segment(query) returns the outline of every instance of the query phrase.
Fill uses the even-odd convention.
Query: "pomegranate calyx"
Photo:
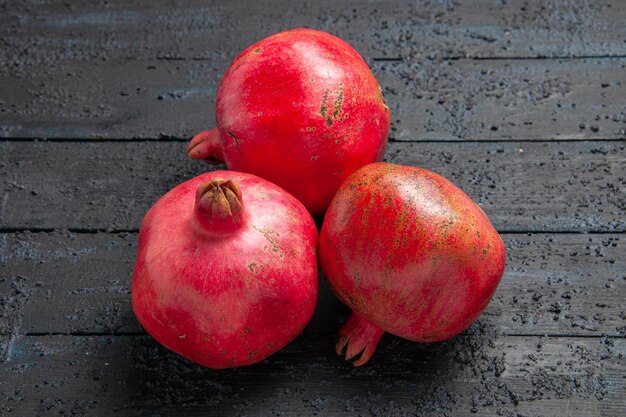
[[[242,197],[239,187],[234,180],[225,180],[221,178],[216,178],[198,187],[196,194],[196,198],[195,209],[196,219],[203,230],[208,233],[214,235],[230,234],[239,229],[243,222],[244,212]]]
[[[344,356],[346,360],[353,360],[353,366],[361,366],[368,362],[375,350],[384,332],[385,331],[361,315],[353,311],[346,323],[340,328],[338,340],[336,344],[336,351],[340,356]]]
[[[187,147],[187,153],[190,158],[203,160],[210,164],[220,164],[224,162],[222,146],[219,131],[216,127],[213,129],[201,132],[194,136]]]

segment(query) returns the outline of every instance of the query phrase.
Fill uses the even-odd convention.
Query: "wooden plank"
[[[53,69],[34,70],[25,77],[0,80],[4,91],[0,111],[0,137],[65,138],[145,138],[158,139],[164,137],[189,138],[200,131],[214,126],[215,98],[218,84],[225,69],[223,63],[204,61],[115,61],[59,64]]]
[[[86,334],[119,333],[144,333],[133,316],[130,301],[130,284],[136,251],[137,233],[108,234],[104,233],[85,234],[81,233],[56,232],[52,233],[24,233],[0,235],[3,264],[9,273],[0,283],[0,303],[9,303],[20,297],[11,317],[0,318],[0,322],[19,328],[13,334],[81,333]],[[626,336],[626,311],[623,301],[626,297],[626,263],[623,256],[626,238],[617,234],[590,235],[576,234],[508,234],[504,236],[508,254],[507,270],[494,298],[480,320],[481,326],[487,326],[502,334],[514,335],[525,334],[535,335]],[[320,276],[320,292],[318,306],[307,333],[334,335],[348,313]],[[475,333],[481,328],[475,325],[465,333]]]
[[[626,59],[603,59],[579,60],[511,60],[483,61],[469,60],[378,63],[374,67],[392,111],[393,123],[391,137],[398,140],[533,140],[560,139],[577,140],[626,138],[626,77]]]
[[[559,60],[507,60],[487,61],[465,60],[416,60],[405,62],[374,62],[372,66],[392,110],[392,138],[399,140],[480,140],[613,139],[626,138],[626,86],[623,75],[626,70],[626,58],[611,59]],[[0,79],[4,91],[0,106],[0,136],[28,138],[150,138],[173,137],[186,140],[196,133],[214,125],[214,103],[218,84],[226,65],[225,61],[112,60],[64,63],[30,69],[27,76]]]
[[[20,329],[23,307],[26,296],[25,287],[29,284],[24,276],[10,275],[4,271],[5,263],[7,258],[4,254],[4,250],[7,239],[7,235],[1,235],[0,240],[3,249],[0,253],[1,264],[3,267],[3,272],[0,278],[0,363],[6,359],[12,344],[16,336]]]
[[[225,58],[230,60],[246,46],[273,33],[293,27],[311,27],[332,32],[346,39],[365,55],[375,57],[529,57],[626,56],[626,29],[623,24],[626,19],[626,4],[615,0],[560,0],[547,4],[516,0],[499,1],[487,0],[433,2],[426,0],[406,2],[400,0],[346,1],[319,0],[295,4],[286,0],[232,1],[219,3],[196,0],[173,2],[166,0],[152,1],[149,8],[139,0],[128,1],[118,0],[96,3],[85,0],[63,3],[52,0],[4,1],[0,23],[2,38],[5,46],[0,57],[11,66],[48,65],[68,60],[116,60],[128,58],[207,59]]]
[[[394,163],[425,167],[446,176],[482,206],[499,231],[596,231],[621,232],[626,230],[626,219],[623,215],[626,202],[626,161],[623,142],[524,142],[474,143],[390,143],[387,152],[387,160]],[[24,142],[0,141],[0,181],[3,187],[0,228],[55,228],[136,230],[147,209],[165,192],[177,184],[210,168],[206,164],[186,159],[184,142],[110,142],[104,143]]]
[[[624,393],[626,387],[624,353],[625,339],[590,338],[498,337],[486,331],[478,335],[458,337],[448,342],[420,345],[385,336],[371,362],[362,368],[355,368],[341,360],[332,350],[332,340],[303,335],[285,349],[260,364],[237,369],[214,371],[197,366],[165,350],[148,337],[77,337],[73,336],[23,337],[14,346],[10,359],[0,366],[0,397],[7,415],[32,416],[58,414],[71,415],[264,416],[280,415],[299,416],[494,416],[620,416],[625,414]]]
[[[5,271],[0,282],[0,304],[14,301],[13,314],[9,317],[0,317],[0,323],[5,323],[4,328],[18,327],[10,333],[64,333],[75,332],[104,333],[133,331],[142,332],[132,313],[130,302],[130,281],[136,253],[137,233],[125,234],[79,234],[63,232],[50,233],[0,234],[2,261]]]

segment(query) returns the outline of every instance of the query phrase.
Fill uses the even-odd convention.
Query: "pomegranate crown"
[[[196,191],[195,208],[196,219],[203,231],[213,235],[223,235],[233,233],[240,228],[243,222],[244,209],[242,199],[242,195],[238,185],[231,179],[227,180],[220,178],[215,178],[201,185]]]

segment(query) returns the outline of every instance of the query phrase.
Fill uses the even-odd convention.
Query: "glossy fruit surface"
[[[252,173],[272,181],[297,197],[313,215],[324,212],[341,183],[353,172],[362,166],[382,159],[390,126],[390,113],[379,86],[368,65],[348,43],[328,33],[307,29],[295,29],[276,34],[260,41],[243,51],[230,66],[223,77],[217,94],[216,111],[217,128],[195,135],[188,148],[190,157],[213,163],[225,162],[229,169]]]
[[[316,303],[318,286],[316,249],[317,229],[310,215],[301,203],[276,185],[250,174],[227,171],[215,171],[194,178],[176,187],[163,196],[146,214],[140,230],[138,254],[132,281],[132,302],[135,315],[146,331],[167,348],[207,367],[224,368],[256,363],[282,348],[299,334],[311,318]]]
[[[468,196],[446,179],[428,170],[385,163],[375,163],[362,168],[349,177],[339,190],[326,213],[319,241],[320,265],[330,284],[340,299],[353,310],[353,314],[341,330],[337,348],[339,354],[345,347],[347,359],[364,352],[354,364],[361,365],[371,357],[382,334],[388,332],[407,339],[420,342],[440,341],[456,335],[472,323],[487,306],[503,274],[505,265],[505,248],[502,240],[483,211]]]

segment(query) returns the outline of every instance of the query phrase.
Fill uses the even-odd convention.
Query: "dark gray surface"
[[[626,206],[626,154],[623,141],[579,142],[417,143],[390,143],[387,152],[388,162],[419,166],[433,170],[447,177],[481,205],[499,231],[532,231],[623,232],[626,228],[626,219],[623,214]],[[187,160],[184,143],[164,141],[89,143],[0,141],[0,178],[5,184],[0,196],[1,228],[50,228],[136,230],[146,210],[165,192],[177,184],[211,168],[202,162]]]
[[[42,0],[0,2],[0,138],[0,205],[0,416],[80,415],[200,416],[622,416],[626,414],[625,309],[626,170],[625,131],[626,1],[559,0],[550,2],[518,0],[322,1],[298,3],[285,1],[151,1],[64,2]],[[151,204],[170,187],[207,169],[207,165],[185,159],[184,150],[188,137],[213,123],[213,98],[222,73],[242,48],[269,34],[295,26],[316,27],[342,36],[364,55],[382,85],[393,112],[388,161],[429,168],[450,178],[483,207],[503,235],[508,250],[506,275],[486,313],[462,335],[440,344],[416,344],[385,335],[370,364],[356,370],[333,352],[333,336],[348,313],[322,280],[319,304],[311,324],[295,342],[257,366],[221,371],[203,369],[160,347],[140,330],[130,311],[129,286],[140,219]]]
[[[4,44],[0,54],[0,82],[3,92],[0,102],[0,137],[79,138],[158,138],[162,136],[185,138],[213,125],[214,98],[218,82],[231,59],[251,43],[283,29],[302,26],[327,30],[349,41],[369,60],[394,110],[394,138],[416,140],[594,138],[625,138],[624,79],[626,48],[626,1],[562,0],[548,3],[519,0],[441,1],[359,1],[337,2],[325,0],[296,5],[287,0],[210,2],[197,0],[173,3],[166,1],[152,2],[149,9],[140,1],[78,2],[5,2],[0,24],[0,36]],[[375,60],[401,57],[404,61],[389,65]],[[598,57],[586,60],[555,60],[560,57]],[[552,59],[518,60],[522,57]]]
[[[12,360],[5,363],[0,382],[0,392],[5,392],[5,410],[12,409],[14,415],[26,417],[42,415],[214,416],[473,416],[511,415],[516,416],[622,416],[626,410],[623,399],[625,384],[624,339],[605,338],[498,336],[488,327],[475,325],[473,336],[459,336],[447,342],[419,345],[385,335],[376,354],[366,367],[356,368],[335,355],[328,341],[318,336],[305,333],[281,352],[257,365],[230,370],[214,371],[200,367],[168,352],[146,336],[97,337],[63,336],[22,337],[12,346]]]
[[[399,62],[372,62],[372,70],[377,77],[392,111],[392,139],[413,141],[442,140],[469,140],[626,139],[626,106],[623,99],[626,94],[626,58],[608,59],[536,60],[427,60],[415,59]],[[0,105],[0,137],[75,138],[135,138],[158,139],[166,136],[183,140],[214,125],[214,102],[219,81],[225,69],[224,60],[200,60],[172,61],[151,59],[147,60],[86,60],[57,63],[54,67],[36,66],[21,77],[2,81],[5,90]]]
[[[584,234],[507,234],[503,236],[508,252],[507,269],[496,295],[481,318],[481,322],[503,335],[622,336],[626,328],[623,319],[626,313],[622,297],[626,291],[626,275],[622,261],[626,245],[626,238],[619,234],[588,235]],[[0,246],[5,254],[4,262],[12,276],[0,282],[0,291],[17,300],[12,315],[20,318],[20,322],[12,321],[22,334],[65,333],[80,334],[111,333],[116,334],[143,333],[133,315],[130,304],[130,281],[135,257],[137,233],[72,233],[68,232],[3,234]],[[331,340],[347,311],[334,296],[321,277],[321,293],[316,313],[307,331],[324,335],[323,340]]]
[[[244,47],[273,33],[293,27],[312,27],[332,32],[346,39],[359,51],[371,58],[408,57],[515,57],[555,57],[626,56],[625,36],[626,5],[620,0],[559,0],[548,3],[517,0],[432,1],[420,0],[409,2],[398,0],[347,0],[340,3],[330,0],[320,0],[295,3],[287,0],[232,0],[226,3],[195,0],[176,2],[156,0],[148,7],[140,0],[96,2],[82,0],[65,3],[52,0],[26,1],[3,1],[2,25],[6,48],[3,52],[14,63],[52,63],[75,60],[157,59],[232,59]]]
[[[393,63],[375,63],[373,68],[391,105],[393,123],[392,138],[399,140],[557,140],[626,139],[626,77],[626,58],[604,59],[532,60],[526,59],[425,61],[421,60]]]

